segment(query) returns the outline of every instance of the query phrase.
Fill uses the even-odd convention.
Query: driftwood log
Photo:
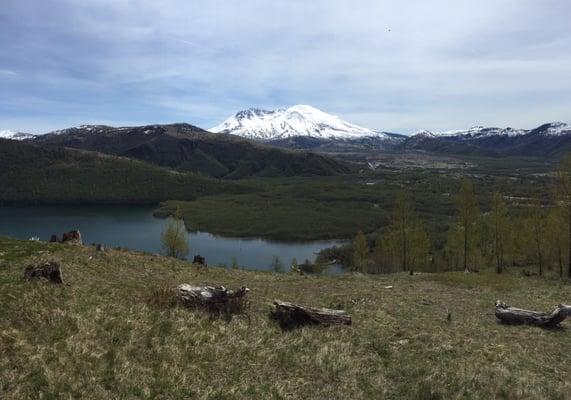
[[[250,290],[246,287],[242,287],[237,290],[229,290],[223,286],[217,287],[204,286],[206,287],[193,286],[188,284],[181,284],[176,288],[177,296],[183,304],[190,306],[214,304],[222,304],[230,302],[232,300],[241,298],[246,295]]]
[[[521,324],[532,325],[548,328],[556,327],[569,316],[571,316],[571,306],[569,305],[560,304],[553,309],[553,311],[545,313],[510,307],[505,303],[498,300],[495,306],[495,314],[499,321],[506,324],[521,325]]]
[[[338,324],[351,325],[352,321],[350,316],[343,310],[338,310],[323,308],[318,308],[308,307],[292,303],[279,301],[274,301],[275,309],[270,316],[277,321],[283,329],[289,329],[305,325],[329,325]]]
[[[28,265],[25,269],[24,274],[24,278],[30,281],[37,279],[45,279],[53,283],[59,284],[63,284],[62,271],[61,273],[60,265],[56,262],[47,262],[43,264],[33,265]]]

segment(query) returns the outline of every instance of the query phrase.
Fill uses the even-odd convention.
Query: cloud
[[[148,122],[185,121],[206,127],[213,126],[237,110],[252,106],[272,108],[304,102],[371,128],[412,131],[422,127],[431,129],[464,127],[475,123],[530,127],[551,119],[570,120],[565,110],[571,109],[571,28],[566,17],[571,11],[571,4],[567,0],[538,2],[533,0],[433,1],[345,1],[341,0],[205,1],[65,0],[3,0],[8,3],[0,9],[0,70],[18,71],[18,79],[11,79],[0,94],[0,120],[21,121],[21,125],[12,128],[25,129],[28,120],[43,121],[50,126],[69,122],[68,113],[94,120]],[[17,102],[17,114],[10,104]]]

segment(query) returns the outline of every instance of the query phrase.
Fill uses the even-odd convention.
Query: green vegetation
[[[291,399],[439,399],[462,398],[501,399],[563,399],[569,397],[571,366],[568,329],[554,330],[498,325],[493,314],[494,302],[500,298],[515,306],[545,311],[571,297],[571,285],[544,278],[518,276],[507,269],[501,276],[494,273],[466,274],[459,272],[414,275],[402,274],[366,276],[350,274],[339,277],[305,276],[197,267],[177,259],[117,250],[98,252],[92,247],[41,244],[0,239],[0,250],[5,254],[0,262],[0,309],[0,399],[74,398],[95,399],[108,398]],[[171,305],[169,288],[182,282],[200,285],[223,285],[232,289],[246,284],[251,290],[246,310],[229,321],[202,312]],[[353,317],[353,326],[323,328],[307,327],[283,333],[268,316],[274,298],[308,305],[345,308]],[[42,282],[27,283],[21,278],[25,264],[56,259],[61,263],[65,285],[59,286]]]
[[[564,266],[571,258],[570,238],[571,226],[568,197],[564,194],[571,175],[571,156],[558,167],[558,181],[549,181],[546,192],[555,194],[550,198],[531,195],[525,198],[503,195],[497,191],[491,194],[487,204],[483,204],[484,213],[480,212],[479,198],[470,179],[464,177],[456,197],[456,218],[449,222],[446,244],[439,246],[438,234],[431,236],[431,232],[423,230],[424,224],[417,219],[412,201],[408,192],[402,192],[396,198],[390,224],[365,238],[363,234],[357,234],[352,244],[320,252],[319,261],[336,259],[352,270],[370,273],[383,273],[408,270],[435,271],[452,271],[457,270],[476,271],[494,266],[497,273],[502,273],[506,267],[526,267],[525,273],[542,275],[557,270],[560,278],[564,276]]]
[[[168,219],[161,234],[161,246],[165,255],[176,258],[183,259],[188,255],[190,249],[188,243],[188,234],[183,222],[175,213],[175,217]]]
[[[171,201],[163,203],[158,215],[169,215],[179,208],[189,230],[198,230],[231,236],[258,236],[284,240],[308,240],[351,237],[360,229],[371,231],[382,225],[385,220],[385,213],[378,209],[378,190],[354,181],[355,177],[339,177],[301,178],[247,181],[259,190],[254,193],[235,195],[223,195],[203,197],[192,202]]]
[[[0,204],[157,204],[161,201],[175,198],[191,200],[201,196],[219,193],[240,193],[247,190],[244,186],[231,182],[215,180],[191,173],[182,173],[134,160],[91,152],[67,149],[58,149],[41,147],[9,140],[0,140]]]

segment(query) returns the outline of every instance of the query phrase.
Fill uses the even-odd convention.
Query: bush
[[[183,259],[188,255],[190,248],[188,242],[188,234],[182,220],[177,218],[170,218],[166,223],[161,236],[161,245],[166,256]]]

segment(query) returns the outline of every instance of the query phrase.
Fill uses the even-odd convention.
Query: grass
[[[570,321],[564,322],[564,329],[554,330],[499,325],[495,320],[492,307],[498,298],[520,307],[544,310],[571,298],[571,285],[508,273],[499,277],[489,273],[466,275],[462,273],[374,276],[351,274],[338,277],[304,276],[215,268],[197,268],[188,263],[147,254],[115,250],[96,252],[94,248],[44,244],[0,239],[0,249],[3,253],[0,269],[0,399],[72,398],[99,399],[104,398],[293,399],[491,399],[566,399],[571,392],[571,355],[568,350]],[[186,309],[168,302],[168,288],[182,282],[200,285],[224,285],[233,289],[245,285],[250,288],[248,309],[230,320],[215,318],[203,311]],[[353,325],[327,328],[307,327],[283,333],[268,316],[275,298],[314,306],[341,307],[352,313]],[[21,278],[25,264],[49,260],[61,262],[66,285],[58,286],[42,282],[28,283]],[[451,312],[452,320],[447,320],[447,309]]]

